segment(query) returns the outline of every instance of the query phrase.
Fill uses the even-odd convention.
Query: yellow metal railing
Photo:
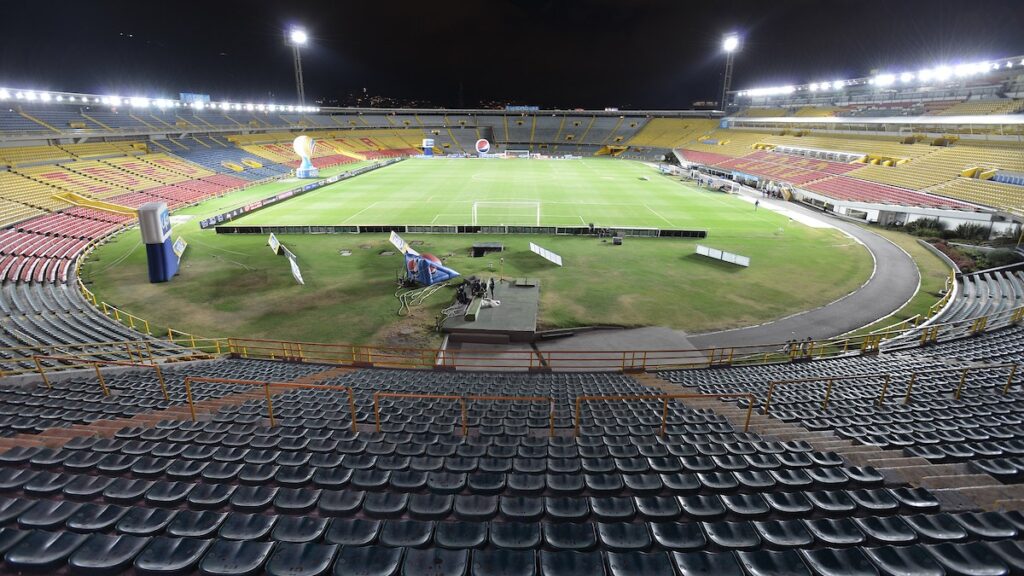
[[[184,380],[186,399],[190,409],[191,416],[193,421],[198,420],[192,390],[193,383],[237,384],[259,386],[264,388],[267,403],[269,424],[276,427],[271,389],[281,389],[285,388],[296,389],[308,389],[342,391],[347,392],[348,396],[352,430],[357,432],[356,410],[353,390],[349,386],[318,384],[310,384],[290,382],[277,382],[253,380],[187,376]]]
[[[170,400],[165,380],[159,364],[151,363],[126,362],[106,360],[86,359],[73,357],[45,356],[34,355],[32,358],[39,374],[47,388],[53,388],[46,374],[47,367],[43,365],[43,360],[93,365],[99,385],[105,396],[110,395],[105,379],[100,366],[117,366],[134,367],[154,370],[163,395],[165,400]]]
[[[662,401],[661,423],[659,435],[664,436],[667,428],[668,405],[670,400],[681,399],[707,399],[744,398],[748,399],[748,407],[743,428],[744,433],[748,431],[756,398],[752,393],[700,394],[684,394],[632,395],[610,395],[580,396],[576,398],[575,407],[575,413],[574,436],[578,437],[581,429],[582,408],[583,402],[594,401],[619,401],[623,402],[657,400]]]

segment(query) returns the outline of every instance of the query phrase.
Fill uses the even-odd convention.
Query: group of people
[[[480,297],[487,298],[489,293],[490,299],[494,300],[495,286],[495,281],[492,276],[487,282],[474,276],[467,279],[466,281],[459,285],[456,291],[456,301],[461,304],[468,305],[474,297]]]
[[[784,199],[782,192],[776,188],[773,187],[769,188],[766,187],[761,190],[763,198]]]
[[[793,357],[801,356],[808,357],[813,353],[814,342],[811,337],[807,337],[805,340],[793,339],[787,341],[784,348],[785,353]]]

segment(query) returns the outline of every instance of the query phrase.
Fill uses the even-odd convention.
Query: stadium
[[[0,70],[0,574],[374,576],[1004,575],[1024,573],[1024,97],[1023,51],[1016,36],[987,57],[892,61],[854,75],[796,62],[787,84],[750,84],[759,74],[741,61],[793,56],[762,30],[725,30],[711,41],[715,72],[694,64],[690,90],[706,99],[689,106],[658,96],[663,106],[465,105],[461,76],[456,106],[333,98],[339,86],[314,72],[349,67],[326,21],[281,25],[269,52],[243,52],[252,69],[269,69],[273,50],[288,56],[286,95],[255,96],[235,75],[220,76],[207,95],[186,84],[205,64],[182,65],[173,92],[155,79],[88,91],[36,65],[34,81]],[[534,78],[538,103],[553,82],[560,97],[587,103],[587,75],[556,58],[557,77],[578,72],[579,86]],[[211,50],[216,52],[249,33],[221,27]],[[419,92],[442,91],[410,68],[406,82]],[[83,66],[98,76],[102,59],[83,44]],[[558,27],[551,44],[576,37]],[[529,12],[540,26],[553,13]]]

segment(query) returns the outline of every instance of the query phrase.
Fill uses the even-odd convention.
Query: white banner
[[[401,253],[417,255],[419,254],[407,244],[396,232],[392,231],[390,235],[389,240]]]
[[[290,265],[292,274],[294,278],[299,284],[304,285],[304,281],[302,276],[301,271],[293,254],[288,252],[289,257],[288,258]]]
[[[274,234],[275,233],[271,233],[268,240],[268,244],[271,248],[275,254],[279,254],[280,247],[281,245],[279,241]]]
[[[531,251],[539,255],[549,261],[559,266],[563,266],[561,256],[555,253],[545,249],[531,242],[530,247]]]
[[[704,246],[698,244],[696,247],[696,253],[700,255],[705,256],[723,261],[745,267],[750,267],[750,258],[736,254]]]

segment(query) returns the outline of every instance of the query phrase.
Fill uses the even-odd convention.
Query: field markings
[[[344,220],[343,219],[342,224],[346,223],[357,216],[370,209],[377,205],[380,202],[375,202],[353,214]]]
[[[642,205],[648,210],[654,214],[659,218],[663,220],[671,226],[675,226],[673,223],[645,203]]]

